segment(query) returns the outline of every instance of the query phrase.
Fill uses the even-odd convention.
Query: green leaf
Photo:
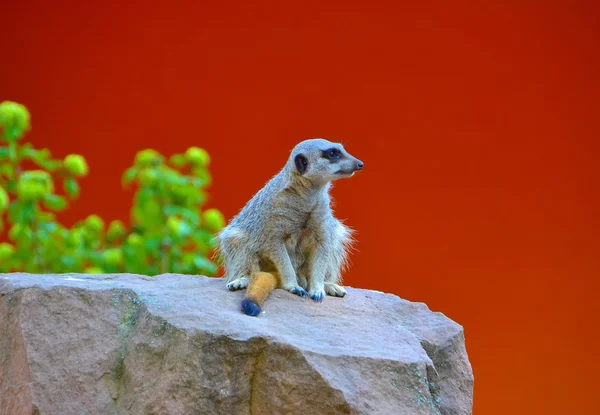
[[[194,232],[193,237],[193,239],[195,243],[202,246],[206,246],[210,245],[211,241],[211,240],[214,236],[211,232],[205,229],[198,229]]]
[[[188,225],[185,221],[181,221],[179,225],[179,227],[177,231],[177,236],[182,237],[188,236],[192,231],[192,229],[189,224]]]
[[[44,245],[46,245],[49,243],[50,239],[49,233],[45,231],[41,230],[39,230],[36,234],[36,236],[40,242]]]
[[[57,195],[46,195],[43,200],[44,206],[50,210],[55,211],[60,211],[64,210],[67,206],[67,202],[65,198],[61,196]]]
[[[163,225],[163,216],[161,212],[160,204],[156,200],[152,199],[148,199],[148,200],[142,203],[137,203],[133,210],[133,215],[135,222],[145,229],[151,228],[158,227]]]
[[[169,175],[167,182],[172,185],[183,186],[187,186],[188,182],[188,181],[185,176],[177,175]]]
[[[47,222],[51,222],[55,221],[55,214],[51,212],[38,212],[38,218],[42,221]]]
[[[0,147],[0,160],[6,160],[9,156],[9,148],[7,147]]]
[[[15,244],[19,247],[23,246],[24,247],[28,246],[32,241],[33,237],[33,232],[28,226],[24,226],[20,224],[16,224],[12,226],[8,234],[9,239],[17,243]],[[28,254],[32,254],[29,251]]]
[[[35,150],[31,155],[31,159],[38,165],[43,167],[43,163],[47,161],[51,156],[51,152],[47,148],[43,148],[45,149]]]
[[[62,167],[62,161],[60,160],[49,160],[47,161],[43,161],[43,162],[39,164],[46,170],[50,172],[53,172],[57,170],[61,167]]]
[[[173,165],[178,168],[181,168],[185,166],[187,161],[186,160],[185,156],[182,154],[175,154],[170,158],[169,162]]]
[[[8,218],[10,222],[13,224],[23,222],[19,219],[21,219],[22,211],[22,207],[23,205],[21,201],[16,201],[9,205],[8,212]]]
[[[28,159],[37,151],[33,149],[33,147],[31,143],[26,143],[19,149],[18,154],[20,160]]]
[[[134,195],[136,205],[142,207],[142,208],[148,203],[155,200],[153,200],[155,195],[153,191],[150,189],[146,188],[142,188],[136,192],[135,197]]]
[[[135,167],[129,167],[124,173],[122,177],[122,186],[125,187],[132,183],[135,179],[139,170]]]
[[[8,217],[10,222],[14,224],[24,224],[26,225],[32,223],[36,210],[35,204],[18,201],[14,201],[8,208]]]
[[[14,171],[11,165],[9,164],[4,164],[0,165],[0,176],[6,177],[7,179],[12,180],[14,177]]]
[[[212,184],[212,179],[211,175],[207,169],[201,167],[197,167],[192,170],[192,173],[196,176],[199,181],[194,183],[198,183],[200,187],[205,187],[210,186],[211,182]]]
[[[159,249],[161,245],[162,241],[162,239],[158,236],[159,237],[154,237],[146,239],[144,245],[145,249],[149,251],[155,251]]]
[[[74,178],[69,178],[65,179],[63,183],[63,187],[66,193],[72,198],[77,198],[79,194],[80,190],[79,186],[77,182]]]
[[[52,222],[48,223],[44,223],[41,225],[40,226],[40,230],[42,230],[47,232],[50,234],[56,232],[58,229],[58,225],[55,223]]]
[[[194,211],[185,207],[178,206],[174,205],[168,205],[164,207],[164,212],[166,216],[179,216],[190,224],[194,229],[198,226],[200,222],[200,217],[197,212]]]

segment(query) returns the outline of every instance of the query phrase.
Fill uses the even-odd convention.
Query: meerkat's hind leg
[[[239,256],[235,258],[227,272],[229,280],[226,284],[226,288],[232,291],[246,289],[249,284],[249,276],[259,271],[260,270],[259,265],[258,257],[254,255],[247,255],[244,257]]]
[[[338,264],[334,262],[335,263],[331,264],[326,277],[324,285],[324,288],[327,295],[337,297],[343,297],[348,293],[341,284],[341,270]]]
[[[347,293],[347,291],[341,286],[337,284],[329,282],[325,282],[325,291],[327,295],[338,297],[344,297]]]
[[[237,274],[233,274],[240,276],[226,284],[226,288],[232,291],[244,289],[248,288],[249,282],[249,276],[260,271],[258,263],[258,258],[249,258],[243,266],[239,268]]]
[[[223,263],[225,271],[224,279],[227,289],[232,290],[245,289],[248,285],[249,266],[251,262],[251,258],[247,251],[248,236],[247,233],[236,227],[226,226],[218,235],[218,239],[219,243],[216,250],[215,255]]]
[[[249,278],[247,277],[240,277],[226,284],[226,288],[230,290],[230,291],[234,291],[244,289],[248,287],[249,282]]]
[[[335,263],[331,264],[329,269],[325,280],[324,287],[326,294],[331,296],[338,297],[343,297],[348,293],[341,284],[341,269],[339,263],[333,262]]]

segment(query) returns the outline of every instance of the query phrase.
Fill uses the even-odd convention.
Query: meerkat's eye
[[[333,148],[329,149],[322,152],[324,158],[325,158],[333,162],[338,160],[341,156],[341,152],[337,149]]]

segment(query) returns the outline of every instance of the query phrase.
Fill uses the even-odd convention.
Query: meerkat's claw
[[[292,286],[283,288],[293,294],[297,295],[301,297],[307,297],[308,295],[308,293],[302,288],[298,286]]]
[[[246,277],[242,277],[234,280],[226,285],[227,288],[232,291],[243,289],[247,288],[249,281],[250,280]]]
[[[344,297],[347,293],[345,289],[339,285],[332,283],[325,283],[325,290],[327,294],[328,295],[338,297]]]
[[[324,290],[311,290],[309,293],[310,298],[314,301],[317,302],[322,302],[326,294]]]

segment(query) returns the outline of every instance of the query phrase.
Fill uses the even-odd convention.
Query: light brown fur
[[[276,272],[257,272],[250,279],[244,298],[250,300],[261,308],[274,289],[281,287],[280,278]]]

